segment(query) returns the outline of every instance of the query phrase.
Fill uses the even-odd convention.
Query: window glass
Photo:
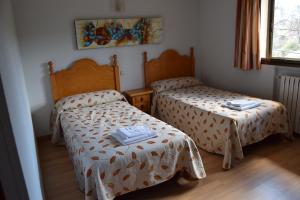
[[[275,0],[274,17],[273,32],[272,53],[272,57],[275,58],[298,59],[300,59],[300,0]]]

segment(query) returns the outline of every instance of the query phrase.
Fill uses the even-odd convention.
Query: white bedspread
[[[199,179],[205,177],[205,173],[199,153],[195,144],[191,138],[177,129],[138,110],[122,100],[108,103],[81,108],[77,108],[65,111],[60,114],[59,119],[55,125],[57,130],[61,126],[65,143],[74,166],[77,180],[81,190],[85,192],[85,199],[89,200],[93,199],[106,200],[112,199],[117,196],[133,191],[155,185],[170,179],[174,176],[176,172],[183,171],[187,172],[192,178]],[[111,137],[111,133],[118,128],[132,125],[141,125],[146,126],[157,133],[158,137],[130,145],[122,146]],[[57,131],[53,141],[59,141],[60,133]]]

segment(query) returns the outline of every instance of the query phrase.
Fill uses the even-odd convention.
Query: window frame
[[[266,58],[262,58],[261,61],[262,64],[266,64],[283,66],[298,67],[300,67],[300,59],[296,59],[280,58],[274,58],[272,57],[273,39],[274,21],[275,1],[277,0],[269,0],[268,11],[268,16],[267,37],[266,54]]]

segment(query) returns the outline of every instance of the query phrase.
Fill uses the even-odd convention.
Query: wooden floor
[[[223,171],[221,167],[222,157],[204,152],[200,151],[207,174],[207,178],[185,185],[181,185],[177,183],[175,178],[169,181],[157,186],[127,194],[116,199],[123,200],[127,199],[132,200],[192,200],[203,199],[208,200],[213,199],[244,200],[278,200],[287,200],[300,199],[300,137],[296,138],[294,142],[284,141],[278,136],[269,138],[261,143],[250,146],[245,149],[245,153],[246,159],[239,165],[229,171]],[[84,197],[77,187],[72,166],[65,148],[52,145],[48,139],[41,139],[38,143],[40,161],[41,165],[45,194],[47,200],[82,200]]]

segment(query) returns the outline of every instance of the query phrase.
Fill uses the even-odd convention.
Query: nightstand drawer
[[[136,90],[133,90],[125,92],[125,94],[129,102],[134,106],[139,109],[143,111],[143,112],[150,113],[151,107],[151,95],[153,91],[149,89],[140,89]]]
[[[150,102],[149,95],[143,95],[139,96],[133,97],[133,104],[135,105],[146,104]]]
[[[138,104],[140,105],[135,105],[135,107],[143,111],[144,112],[148,112],[146,113],[150,112],[150,108],[149,104]]]
[[[150,100],[149,95],[144,95],[140,96],[137,96],[133,98],[133,105],[139,109],[145,112],[149,112],[150,110]]]

